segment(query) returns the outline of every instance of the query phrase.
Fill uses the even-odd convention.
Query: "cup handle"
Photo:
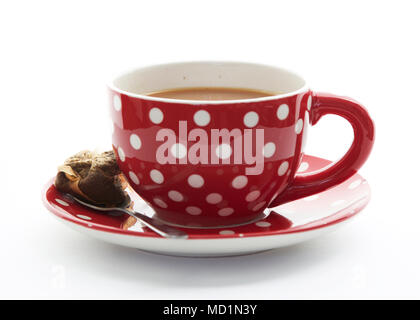
[[[312,107],[309,113],[310,122],[313,126],[318,122],[321,117],[327,114],[339,115],[349,121],[353,128],[354,134],[354,139],[350,148],[344,156],[338,161],[320,170],[313,173],[303,174],[296,175],[291,184],[278,196],[270,203],[269,207],[274,207],[287,202],[312,195],[325,190],[343,182],[356,173],[368,158],[374,142],[374,124],[367,111],[361,104],[349,98],[323,93],[317,93],[312,96],[313,102]]]

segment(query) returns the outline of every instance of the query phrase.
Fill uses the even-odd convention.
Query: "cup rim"
[[[131,97],[150,101],[167,103],[178,104],[205,105],[237,104],[240,103],[255,103],[280,99],[300,94],[308,91],[309,89],[307,82],[301,75],[288,69],[276,66],[258,63],[235,61],[202,60],[198,61],[186,61],[176,62],[157,64],[129,69],[129,70],[120,73],[107,83],[107,87],[112,91]],[[303,86],[296,90],[290,92],[263,97],[255,98],[231,100],[193,100],[175,99],[158,97],[154,97],[143,94],[133,93],[119,88],[113,83],[118,79],[131,73],[140,71],[152,67],[161,67],[188,64],[188,63],[217,64],[233,64],[272,68],[282,72],[288,73],[303,80]]]

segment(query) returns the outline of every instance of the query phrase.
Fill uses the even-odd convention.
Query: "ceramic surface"
[[[113,148],[118,157],[118,163],[134,190],[154,209],[161,220],[174,224],[193,227],[198,225],[207,227],[230,226],[248,222],[262,217],[265,209],[314,194],[332,187],[344,181],[357,172],[368,156],[372,147],[374,136],[373,123],[364,107],[351,99],[312,92],[301,77],[282,69],[246,63],[221,63],[201,62],[163,65],[137,70],[117,78],[110,88],[110,101],[113,126]],[[336,114],[348,120],[354,129],[355,139],[349,150],[341,160],[319,172],[308,174],[299,174],[308,127],[327,114]],[[210,84],[214,86],[248,87],[273,92],[287,92],[268,97],[230,101],[189,101],[150,97],[135,92],[147,92],[182,86],[205,86]]]

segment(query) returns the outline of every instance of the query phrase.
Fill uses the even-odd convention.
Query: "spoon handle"
[[[152,218],[140,213],[125,208],[119,207],[99,207],[90,203],[88,203],[78,198],[71,195],[67,195],[72,198],[77,202],[87,207],[91,208],[95,210],[104,211],[114,211],[114,210],[123,212],[129,215],[134,217],[145,225],[152,230],[163,237],[167,238],[178,239],[187,239],[188,235],[184,232],[178,229],[172,227],[163,223],[156,219]]]
[[[145,225],[152,230],[163,237],[167,238],[178,239],[187,239],[188,235],[181,230],[172,227],[163,223],[158,220],[137,212],[125,209],[120,208],[119,210],[134,217]]]

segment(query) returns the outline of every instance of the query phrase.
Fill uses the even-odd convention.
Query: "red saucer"
[[[235,227],[214,229],[197,229],[183,228],[190,238],[183,240],[165,239],[144,227],[138,222],[131,226],[127,226],[128,214],[105,214],[84,207],[57,191],[52,180],[46,186],[43,198],[46,207],[57,217],[68,225],[80,231],[109,242],[155,252],[175,255],[210,256],[231,255],[248,253],[275,248],[300,242],[333,229],[337,226],[355,215],[365,207],[370,198],[370,190],[368,184],[360,175],[356,174],[343,183],[326,191],[273,208],[267,210],[269,215],[264,219],[247,225]],[[299,172],[308,172],[320,169],[332,162],[327,160],[311,156],[304,156]],[[141,198],[132,192],[130,195],[135,204],[135,210],[153,216],[153,209],[146,204]]]

